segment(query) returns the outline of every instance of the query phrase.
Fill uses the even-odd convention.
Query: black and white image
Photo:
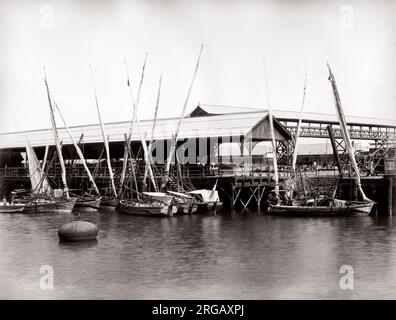
[[[18,0],[0,3],[0,299],[79,300],[95,299],[150,300],[396,299],[396,195],[396,30],[394,1],[216,0],[82,0],[38,1]],[[243,306],[233,305],[229,312],[244,313]]]

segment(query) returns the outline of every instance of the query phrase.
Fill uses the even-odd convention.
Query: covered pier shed
[[[179,149],[184,149],[183,153],[191,153],[191,145],[195,147],[196,159],[204,157],[208,159],[213,156],[221,143],[235,142],[240,144],[242,153],[246,150],[251,151],[254,145],[262,141],[270,141],[271,137],[268,114],[267,112],[240,112],[229,114],[211,115],[205,114],[199,115],[194,112],[182,119],[178,140]],[[10,154],[25,152],[25,148],[28,142],[34,148],[39,159],[43,159],[46,145],[50,145],[50,151],[55,149],[52,129],[44,129],[19,132],[4,133],[0,134],[0,155],[4,163],[10,158]],[[80,140],[85,159],[98,160],[103,150],[103,141],[99,123],[88,125],[69,127],[76,142]],[[158,165],[165,162],[170,143],[175,132],[179,119],[179,117],[158,119],[156,125],[153,138],[155,145],[153,152],[153,157]],[[105,123],[106,133],[109,139],[111,159],[119,159],[123,158],[125,135],[129,133],[131,125],[130,121]],[[141,133],[136,124],[132,131],[132,149],[135,155],[139,153],[142,139],[149,143],[154,120],[140,120]],[[78,158],[72,143],[64,127],[59,127],[58,131],[62,146],[62,150],[65,160]],[[291,133],[274,117],[275,140],[280,141],[287,141],[292,139]],[[187,156],[189,164],[194,161],[191,155]]]

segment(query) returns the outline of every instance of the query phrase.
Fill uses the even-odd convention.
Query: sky
[[[305,74],[308,75],[305,108],[307,112],[335,113],[333,99],[325,62],[330,62],[338,84],[345,114],[381,118],[395,118],[396,84],[396,24],[395,20],[396,2],[383,0],[375,1],[204,1],[149,0],[143,1],[65,1],[25,1],[17,0],[0,2],[0,132],[7,132],[46,128],[50,127],[49,109],[43,78],[43,66],[45,65],[51,90],[69,126],[98,123],[89,65],[92,65],[102,117],[105,122],[129,121],[133,115],[126,80],[124,61],[126,58],[134,92],[137,87],[144,58],[147,51],[148,57],[139,110],[139,118],[153,118],[159,77],[163,73],[159,117],[180,116],[201,44],[204,46],[200,65],[187,109],[191,111],[198,103],[228,105],[244,107],[267,107],[267,97],[272,108],[295,111],[300,109]],[[268,91],[264,79],[268,78]]]

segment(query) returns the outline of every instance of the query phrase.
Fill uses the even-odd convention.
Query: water
[[[58,243],[57,228],[73,219],[73,215],[57,214],[25,215],[21,214],[0,214],[0,298],[5,299],[178,299],[353,299],[396,298],[396,220],[386,217],[304,218],[291,218],[273,217],[252,213],[230,213],[183,216],[168,218],[155,218],[121,215],[110,208],[99,212],[83,211],[80,218],[96,223],[100,230],[98,241],[93,243],[67,244]],[[54,290],[40,290],[40,265],[51,265],[54,270]],[[354,290],[342,290],[339,285],[341,265],[351,265],[354,270]]]

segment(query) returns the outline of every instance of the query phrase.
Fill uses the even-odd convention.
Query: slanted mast
[[[154,116],[154,120],[152,128],[150,142],[149,141],[148,151],[147,153],[148,157],[146,161],[145,168],[143,183],[145,187],[148,173],[150,167],[149,167],[152,163],[152,157],[151,159],[152,150],[152,146],[154,137],[154,133],[156,125],[158,112],[159,105],[160,95],[162,80],[162,75],[161,73],[159,80],[159,84],[157,96],[155,111]]]
[[[107,136],[106,134],[104,125],[102,121],[99,105],[97,97],[96,89],[93,74],[92,66],[90,64],[91,77],[92,81],[95,100],[97,112],[100,124],[103,139],[105,147],[106,153],[106,157],[108,168],[110,178],[113,192],[116,197],[117,197],[117,192],[115,187],[114,178],[113,172],[111,164],[109,146]]]
[[[335,104],[336,109],[342,134],[348,154],[353,168],[355,172],[355,178],[356,184],[358,189],[361,194],[364,201],[372,201],[368,199],[363,190],[361,184],[361,180],[358,166],[356,161],[353,147],[351,141],[344,113],[342,107],[335,79],[329,64],[328,62],[327,64],[329,72],[329,81],[331,82]]]
[[[129,155],[130,153],[130,144],[133,131],[136,120],[140,99],[141,90],[143,82],[145,68],[148,54],[146,53],[144,62],[143,64],[141,76],[136,98],[136,104],[133,98],[132,90],[129,77],[129,73],[127,65],[126,58],[124,61],[125,69],[127,80],[127,85],[129,88],[129,92],[132,100],[133,110],[132,118],[130,126],[129,133],[125,135],[125,142],[123,162],[123,166],[120,179],[119,192],[121,198],[122,190],[123,190],[126,173]],[[133,165],[132,164],[132,169],[134,177],[135,184],[135,188],[137,188],[137,183]]]
[[[66,171],[63,157],[60,145],[59,138],[57,130],[53,107],[50,94],[49,85],[48,85],[46,73],[44,67],[44,74],[45,78],[44,81],[46,86],[47,92],[47,96],[49,104],[50,111],[50,115],[53,132],[54,139],[59,160],[62,172],[61,174],[62,178],[62,182],[64,187],[64,192],[66,196],[67,199],[70,199],[69,194],[66,177]]]
[[[165,173],[161,187],[161,190],[163,190],[169,180],[169,174],[171,162],[176,149],[178,138],[178,136],[182,120],[184,117],[187,106],[192,89],[195,80],[199,65],[201,56],[203,49],[203,44],[201,44],[201,46],[196,65],[194,72],[188,91],[183,107],[181,116],[180,117],[175,131],[174,138],[172,138],[171,145],[166,164]]]
[[[54,100],[54,104],[59,113],[60,116],[67,132],[69,137],[71,140],[82,163],[85,170],[94,189],[98,196],[100,194],[99,190],[90,171],[86,163],[86,161],[82,152],[80,148],[73,137],[67,124],[62,114],[60,109]]]
[[[148,159],[148,152],[145,138],[142,131],[137,113],[137,107],[136,107],[139,102],[141,89],[143,83],[144,73],[147,58],[147,54],[146,53],[146,58],[143,66],[141,80],[139,86],[137,100],[135,104],[135,101],[130,83],[128,69],[125,61],[125,67],[128,81],[127,82],[129,90],[132,106],[134,111],[133,120],[132,118],[131,128],[128,141],[127,140],[128,146],[129,146],[131,138],[134,121],[135,120],[138,127],[138,131],[140,136],[141,142],[143,148],[145,160],[145,161],[147,165]],[[152,169],[151,165],[149,163],[148,165],[148,171],[155,191],[157,191],[157,187]]]

